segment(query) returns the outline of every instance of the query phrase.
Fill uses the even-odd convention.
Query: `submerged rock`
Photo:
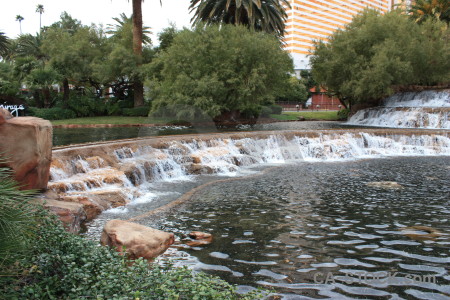
[[[365,184],[368,186],[380,188],[389,189],[403,189],[403,186],[396,182],[390,181],[381,181],[379,182],[370,182]]]
[[[405,235],[412,239],[420,241],[425,240],[433,240],[443,235],[442,234],[442,233],[436,229],[431,227],[425,226],[413,226],[409,227],[401,228],[401,232]]]
[[[103,230],[100,244],[115,248],[119,252],[123,253],[124,250],[132,260],[141,257],[147,259],[153,259],[165,252],[174,242],[174,234],[165,232],[135,223],[119,220],[109,220],[106,224]]]
[[[202,232],[196,231],[192,231],[194,232],[190,232],[188,235],[192,240],[185,241],[185,244],[191,247],[195,247],[202,246],[210,244],[213,240],[213,236],[209,233]]]

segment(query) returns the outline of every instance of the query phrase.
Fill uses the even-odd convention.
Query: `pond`
[[[231,129],[227,129],[219,130],[215,127],[211,126],[196,126],[192,127],[178,126],[156,126],[152,127],[115,127],[71,128],[53,128],[53,146],[61,146],[75,144],[97,142],[154,136],[205,133],[212,133],[217,132],[232,131]],[[242,126],[233,130],[236,131],[254,131],[291,130],[331,129],[346,128],[352,127],[341,122],[311,121],[305,122],[277,122],[265,124],[257,124],[253,126]]]
[[[299,162],[248,170],[246,176],[231,177],[211,176],[190,180],[161,183],[153,187],[157,199],[173,198],[201,184],[218,180],[213,184],[206,184],[184,205],[166,214],[141,218],[139,223],[172,232],[179,236],[193,230],[212,233],[215,237],[211,244],[200,246],[179,245],[179,251],[172,250],[170,258],[175,259],[178,265],[184,265],[216,275],[238,286],[243,292],[256,287],[272,288],[285,299],[314,299],[318,298],[341,299],[448,299],[450,292],[450,157],[418,157],[374,159],[342,162]],[[116,218],[126,219],[146,211],[149,207],[142,204],[123,210],[115,210],[104,213],[98,220]],[[370,183],[390,181],[400,184],[387,188]]]

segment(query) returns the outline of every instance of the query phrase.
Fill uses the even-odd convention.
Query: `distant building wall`
[[[313,47],[313,40],[322,40],[326,42],[329,36],[333,34],[336,30],[344,28],[346,24],[350,23],[355,15],[366,8],[371,8],[385,13],[401,2],[400,0],[301,0],[289,0],[291,8],[286,11],[288,16],[285,25],[286,34],[284,35],[285,48],[293,58],[296,71],[303,69],[309,69],[309,59],[307,56]]]

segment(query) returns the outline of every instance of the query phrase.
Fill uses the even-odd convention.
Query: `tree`
[[[41,23],[41,19],[42,15],[44,12],[44,6],[42,4],[38,4],[36,8],[36,13],[37,11],[40,15],[40,27],[39,27],[41,31],[42,26]]]
[[[416,22],[420,23],[430,18],[432,18],[443,21],[449,23],[450,21],[450,0],[417,0],[413,1],[410,7],[407,11],[411,14],[411,16]]]
[[[283,37],[287,15],[285,11],[285,7],[290,7],[289,0],[224,0],[192,0],[189,8],[191,12],[195,12],[192,21],[195,25],[203,22],[207,24],[215,24],[219,23],[239,25],[244,25],[250,28],[260,31],[264,31],[268,33],[273,33],[279,37]]]
[[[285,88],[286,79],[293,70],[292,60],[287,53],[281,49],[278,41],[275,37],[265,33],[251,31],[242,26],[222,25],[198,27],[193,31],[185,29],[177,34],[171,46],[152,62],[152,65],[162,64],[161,81],[147,83],[154,87],[151,93],[153,99],[152,106],[154,112],[163,111],[168,111],[178,118],[194,118],[207,115],[219,124],[238,118],[243,115],[256,116],[263,104],[272,103],[277,95]]]
[[[351,105],[355,103],[376,101],[395,92],[400,86],[417,85],[432,85],[448,82],[450,78],[450,45],[449,40],[450,34],[449,27],[438,21],[429,21],[420,25],[398,11],[393,11],[382,15],[374,10],[367,10],[354,18],[352,22],[343,30],[339,30],[331,36],[328,43],[318,41],[310,59],[314,79],[329,91]]]
[[[20,34],[22,34],[22,30],[21,23],[24,19],[21,15],[16,15],[16,21],[20,22],[19,23],[20,29]]]
[[[5,32],[0,32],[0,58],[2,58],[6,57],[9,51],[10,46],[10,42],[8,38],[4,33]]]
[[[133,50],[136,57],[138,61],[138,66],[141,66],[142,55],[143,32],[142,9],[142,0],[132,0],[133,22]],[[144,106],[144,95],[143,82],[138,78],[134,78],[134,107]]]

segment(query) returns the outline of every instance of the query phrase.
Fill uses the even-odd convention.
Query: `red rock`
[[[67,230],[71,232],[78,233],[80,230],[81,223],[86,219],[86,215],[83,208],[83,205],[79,203],[60,201],[48,199],[38,199],[37,201],[43,204],[44,207],[53,213],[57,215],[64,225]]]
[[[194,231],[188,234],[190,238],[198,240],[201,239],[208,239],[212,238],[212,235],[210,233],[206,233],[197,231]]]
[[[165,232],[135,223],[119,220],[109,220],[106,224],[103,230],[100,244],[115,248],[119,252],[123,253],[124,249],[131,259],[135,259],[140,257],[151,260],[165,252],[174,242],[174,234]]]
[[[0,152],[3,158],[8,161],[0,166],[4,167],[8,167],[12,169],[16,181],[18,181],[22,189],[46,189],[49,178],[49,172],[52,155],[52,126],[49,121],[33,117],[19,117],[8,119],[2,111],[0,118]]]

